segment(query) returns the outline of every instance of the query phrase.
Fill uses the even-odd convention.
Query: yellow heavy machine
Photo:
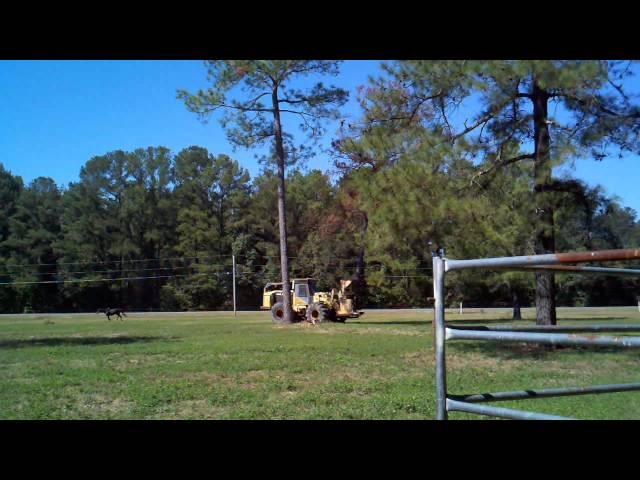
[[[316,292],[316,281],[312,278],[301,278],[291,280],[291,287],[292,307],[294,315],[296,321],[306,320],[314,324],[330,321],[339,322],[345,322],[347,318],[357,318],[365,312],[356,310],[353,294],[350,289],[352,280],[340,280],[340,290],[333,289],[329,292]],[[261,310],[271,310],[273,321],[277,323],[284,323],[284,308],[282,300],[283,283],[268,283],[264,288]]]

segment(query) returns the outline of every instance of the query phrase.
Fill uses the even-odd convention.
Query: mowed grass
[[[36,315],[0,316],[0,419],[434,419],[435,403],[432,314],[430,310],[406,311],[368,311],[362,318],[342,324],[275,326],[266,312],[219,313],[143,314],[129,313],[125,321],[107,321],[104,315]],[[448,390],[455,394],[640,381],[640,350],[563,348],[554,351],[532,348],[522,344],[500,345],[484,342],[463,341],[447,343]],[[588,419],[640,419],[640,391],[608,394],[495,403],[496,405]],[[640,322],[640,313],[634,308],[604,309],[559,309],[560,323],[595,322]],[[509,323],[509,310],[468,311],[461,315],[448,313],[447,320],[460,322]],[[487,418],[452,412],[450,419],[479,419]],[[531,322],[535,312],[526,308],[524,323]]]

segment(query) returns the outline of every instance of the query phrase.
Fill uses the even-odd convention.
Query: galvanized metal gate
[[[640,270],[566,265],[573,263],[601,262],[640,259],[640,249],[629,249],[566,253],[465,260],[446,259],[444,249],[433,253],[433,274],[435,305],[434,324],[436,376],[436,419],[447,420],[449,410],[498,417],[516,419],[558,420],[571,418],[479,404],[485,402],[526,399],[640,390],[640,383],[602,385],[596,386],[534,390],[529,389],[517,391],[460,395],[453,395],[447,393],[445,343],[454,340],[476,340],[500,342],[521,342],[556,345],[640,348],[640,337],[624,336],[575,335],[580,332],[640,332],[640,325],[628,325],[613,324],[557,326],[524,325],[466,326],[447,326],[445,322],[445,276],[447,272],[471,268],[484,269],[517,270],[532,272],[640,276]]]

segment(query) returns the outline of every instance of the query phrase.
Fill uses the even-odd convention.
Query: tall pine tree
[[[293,322],[292,306],[290,290],[286,214],[285,174],[286,166],[295,163],[296,157],[304,154],[304,146],[294,147],[291,133],[285,133],[283,126],[283,116],[294,116],[300,123],[300,128],[312,140],[317,140],[323,133],[322,120],[337,118],[337,108],[346,102],[348,94],[345,90],[319,82],[306,89],[293,88],[291,83],[304,77],[337,75],[339,62],[333,61],[267,60],[207,61],[208,75],[211,86],[194,94],[182,90],[178,92],[178,97],[184,100],[188,109],[204,119],[220,108],[226,112],[221,122],[226,129],[229,139],[234,145],[251,148],[267,145],[272,148],[266,159],[275,159],[278,182],[278,223],[279,227],[281,276],[283,284],[283,323]],[[232,100],[228,98],[232,90],[237,92],[238,86],[240,91]]]

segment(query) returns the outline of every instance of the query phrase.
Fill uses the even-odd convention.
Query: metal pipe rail
[[[596,275],[619,276],[636,276],[640,275],[640,269],[604,268],[606,267],[589,267],[565,265],[553,265],[543,266],[535,265],[537,266],[517,267],[510,267],[508,270],[545,272],[553,273],[576,274]]]
[[[445,340],[463,339],[468,340],[481,340],[511,342],[522,342],[552,345],[575,346],[621,347],[640,348],[640,337],[618,336],[597,336],[593,335],[589,336],[561,333],[549,333],[501,331],[479,331],[450,328],[445,328]]]
[[[446,266],[445,271],[449,271],[470,268],[490,268],[523,267],[577,263],[617,261],[627,260],[640,259],[640,248],[636,249],[631,249],[609,250],[586,252],[558,253],[536,255],[463,260],[444,259]]]
[[[640,332],[640,324],[635,325],[629,324],[613,324],[609,325],[603,324],[594,324],[590,325],[450,325],[446,328],[451,328],[459,330],[488,331],[539,332],[575,333],[580,332]]]
[[[485,405],[479,405],[453,400],[449,398],[446,401],[447,411],[457,411],[504,418],[522,420],[573,420],[573,418],[538,413],[498,407],[494,407]]]
[[[536,390],[529,390],[502,392],[462,395],[449,395],[447,399],[463,402],[474,403],[528,399],[547,398],[552,397],[607,393],[622,392],[640,390],[640,383],[630,383],[626,384],[611,384],[583,387],[569,387],[555,388]]]
[[[629,249],[547,254],[539,255],[463,260],[446,259],[444,249],[433,253],[434,312],[434,343],[436,370],[436,419],[446,420],[450,410],[504,418],[540,420],[557,420],[570,418],[485,405],[475,405],[480,402],[605,393],[640,390],[640,383],[561,388],[465,395],[448,395],[446,385],[446,371],[445,342],[453,340],[481,340],[503,342],[523,342],[556,345],[607,347],[640,348],[640,337],[622,336],[576,335],[577,332],[623,332],[640,331],[640,325],[579,325],[557,326],[498,325],[492,326],[447,326],[445,320],[445,308],[444,304],[446,272],[470,268],[560,273],[640,276],[640,270],[597,267],[569,266],[563,264],[571,263],[600,262],[640,259],[640,249]]]

